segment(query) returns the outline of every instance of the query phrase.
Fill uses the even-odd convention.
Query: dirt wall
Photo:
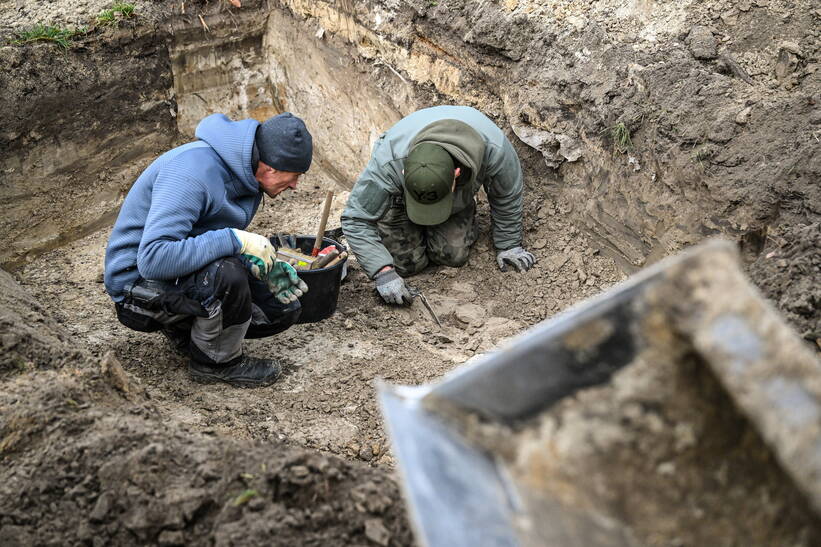
[[[527,181],[537,196],[565,201],[571,208],[565,212],[628,272],[707,236],[722,232],[743,244],[757,282],[764,287],[791,283],[766,263],[779,253],[792,227],[812,225],[819,219],[819,153],[821,82],[819,75],[819,13],[810,2],[665,2],[612,0],[585,5],[572,2],[379,2],[366,5],[292,0],[282,2],[316,36],[333,35],[351,44],[360,58],[371,65],[378,84],[396,89],[415,88],[414,99],[397,104],[403,113],[427,103],[454,102],[477,106],[510,132],[526,162],[537,163],[533,150],[543,159],[542,175]],[[807,312],[789,314],[810,341],[821,336],[817,319]],[[817,282],[820,273],[815,269],[806,273]],[[818,306],[817,293],[810,300]]]
[[[174,106],[168,93],[171,82],[167,49],[146,28],[141,32],[123,31],[112,35],[104,42],[89,43],[65,52],[53,45],[37,44],[28,47],[8,46],[0,48],[0,62],[4,67],[0,79],[3,97],[0,101],[0,178],[0,205],[4,211],[0,225],[0,238],[3,242],[0,262],[9,265],[19,264],[27,254],[53,248],[112,223],[125,192],[147,162],[168,146],[175,139]]]

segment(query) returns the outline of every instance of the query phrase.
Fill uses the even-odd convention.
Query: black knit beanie
[[[310,168],[312,157],[312,138],[303,121],[288,112],[270,118],[261,124],[256,130],[255,143],[260,161],[280,171],[303,173]]]

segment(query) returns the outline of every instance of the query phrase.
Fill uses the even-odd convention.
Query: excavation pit
[[[64,49],[46,42],[1,46],[0,156],[0,261],[11,275],[3,273],[0,387],[0,543],[156,543],[282,544],[409,544],[413,541],[393,474],[396,466],[375,401],[374,378],[402,385],[427,384],[521,332],[612,286],[642,267],[717,232],[739,243],[753,280],[808,344],[818,344],[819,247],[816,43],[812,1],[753,3],[747,11],[719,0],[699,4],[599,2],[405,3],[247,2],[239,8],[216,2],[137,3],[137,18],[109,28],[89,23],[108,3],[57,3],[19,2],[0,16],[0,34],[9,39],[30,22],[90,26]],[[479,193],[480,237],[463,269],[433,268],[414,278],[444,324],[437,330],[423,308],[384,307],[365,273],[351,260],[332,315],[268,339],[247,341],[248,352],[276,357],[285,364],[283,377],[270,390],[242,391],[191,384],[184,359],[172,353],[160,336],[130,331],[119,325],[100,280],[110,224],[135,177],[159,154],[191,139],[196,122],[212,112],[261,119],[286,110],[306,118],[317,143],[314,164],[294,192],[265,202],[249,229],[261,233],[314,233],[324,192],[337,191],[329,225],[336,227],[349,191],[379,135],[403,116],[421,107],[444,103],[473,105],[493,118],[513,142],[525,172],[524,238],[539,262],[527,275],[500,272],[496,264],[487,199]],[[818,544],[818,521],[769,448],[700,360],[688,354],[675,367],[645,365],[615,379],[613,389],[586,390],[563,402],[542,426],[557,457],[544,476],[572,501],[595,506],[635,529],[646,545],[684,545],[695,535],[708,544]]]

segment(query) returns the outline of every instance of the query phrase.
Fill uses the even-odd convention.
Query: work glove
[[[269,269],[266,280],[270,292],[283,304],[287,304],[296,300],[309,290],[307,285],[303,280],[299,278],[297,272],[294,267],[284,261],[276,260],[272,268]]]
[[[276,259],[276,251],[268,239],[261,235],[232,228],[231,230],[241,246],[240,255],[246,266],[254,277],[260,280],[266,279],[268,272],[273,266]]]
[[[396,273],[395,269],[392,268],[376,274],[374,278],[377,290],[386,303],[409,306],[412,302],[412,296],[407,287],[403,279]]]
[[[518,246],[513,248],[501,251],[497,255],[497,262],[501,271],[507,271],[507,264],[511,265],[519,272],[528,271],[535,262],[535,258],[533,254]]]

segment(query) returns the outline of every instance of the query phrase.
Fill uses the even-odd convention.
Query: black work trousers
[[[238,257],[220,258],[196,272],[172,282],[140,279],[127,292],[124,300],[116,304],[118,319],[131,329],[150,332],[164,329],[177,335],[190,333],[189,352],[193,359],[208,364],[228,364],[242,356],[242,339],[266,337],[284,331],[297,321],[302,310],[298,301],[286,305],[279,302],[269,290],[266,283],[254,278]]]

